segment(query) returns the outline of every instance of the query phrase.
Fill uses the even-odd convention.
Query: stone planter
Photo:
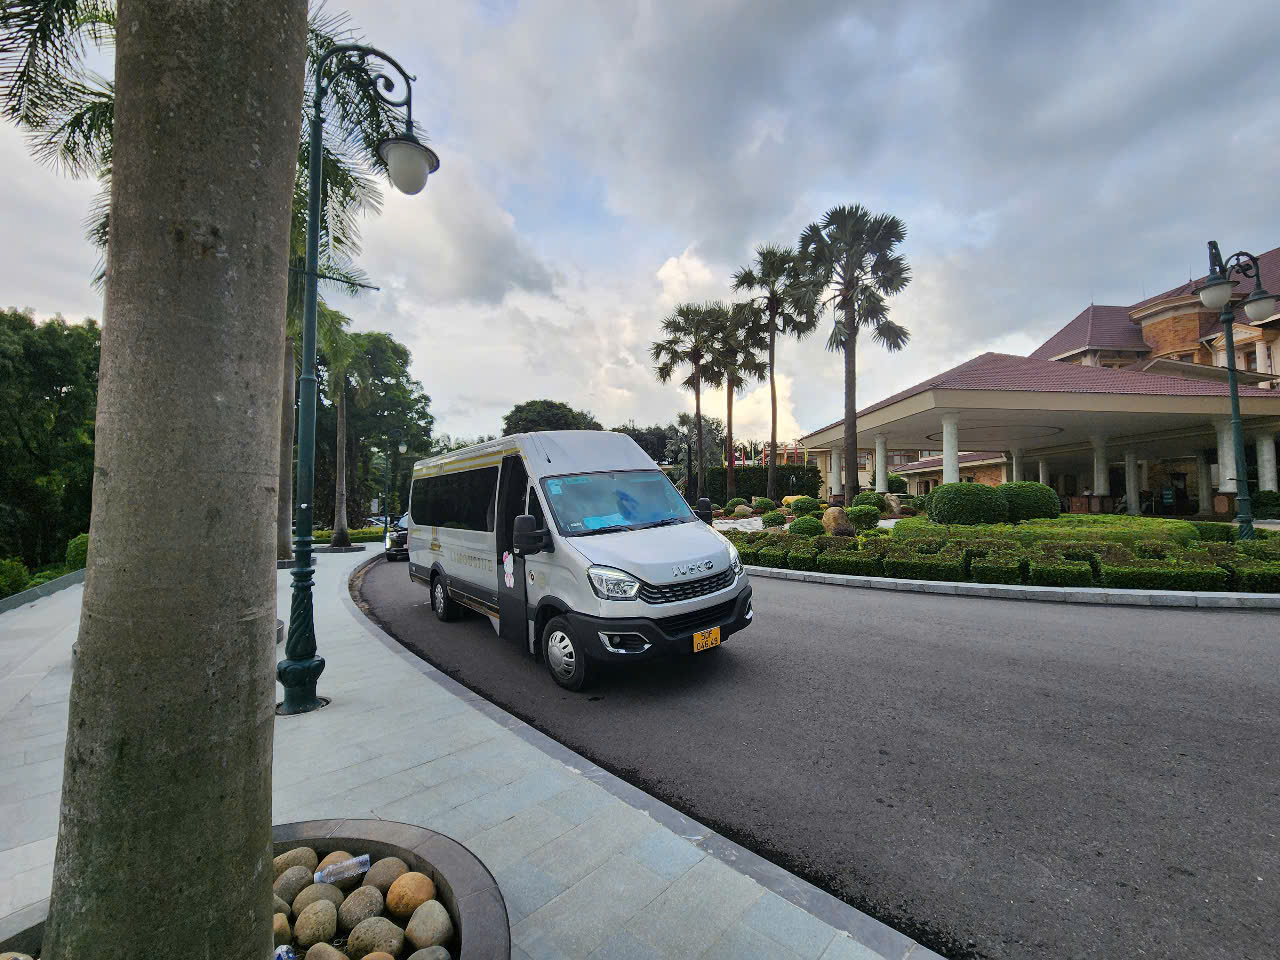
[[[510,960],[511,952],[509,921],[502,895],[487,868],[465,847],[448,837],[425,828],[383,820],[349,820],[336,819],[275,825],[272,832],[274,856],[301,845],[313,847],[320,857],[337,850],[369,854],[373,861],[390,856],[400,857],[412,870],[424,873],[434,881],[439,901],[446,907],[457,927],[455,942],[446,944],[455,960]],[[46,900],[11,916],[11,927],[0,928],[0,953],[14,951],[37,955],[41,945],[48,904]]]

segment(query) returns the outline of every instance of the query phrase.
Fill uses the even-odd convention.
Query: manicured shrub
[[[973,582],[995,584],[1020,584],[1024,582],[1026,562],[1019,554],[1005,554],[1001,553],[972,559],[969,565],[969,577]]]
[[[846,513],[854,530],[868,530],[877,526],[880,518],[880,510],[874,506],[867,503],[847,508]]]
[[[944,581],[961,581],[965,579],[963,556],[936,554],[915,554],[908,552],[890,552],[884,556],[884,568],[887,576],[908,579]]]
[[[923,514],[927,514],[929,511],[930,499],[932,491],[930,493],[916,498],[913,502],[913,505]]]
[[[887,477],[886,483],[889,492],[895,494],[906,494],[908,485],[906,479],[898,474],[890,472]]]
[[[904,517],[908,517],[915,516],[918,512],[914,506],[907,504],[902,504],[899,509],[899,514]]]
[[[0,598],[6,597],[26,589],[30,577],[27,569],[20,559],[13,558],[9,559],[0,559]]]
[[[938,523],[949,524],[964,524],[997,523],[1005,521],[1008,514],[1008,506],[1004,497],[994,488],[983,484],[958,482],[941,485],[929,494],[930,504],[930,517]]]
[[[67,570],[64,566],[56,566],[58,567],[47,568],[35,573],[28,582],[25,589],[29,589],[33,587],[38,586],[65,575],[71,571]]]
[[[711,510],[714,512],[723,510],[723,507],[720,505],[712,502],[711,506]]]
[[[862,505],[869,505],[874,506],[879,512],[884,512],[888,509],[888,505],[885,495],[874,491],[863,491],[855,496],[849,505],[850,507],[854,507]]]
[[[1256,519],[1280,519],[1280,492],[1259,490],[1253,493],[1251,498],[1253,514]]]
[[[807,515],[818,509],[820,505],[816,498],[808,496],[801,496],[791,502],[790,507],[795,515]]]
[[[382,526],[374,527],[350,529],[348,532],[351,543],[374,542],[382,540],[384,535]],[[318,530],[313,532],[314,544],[327,544],[331,542],[333,530]]]
[[[1245,556],[1253,559],[1274,562],[1280,561],[1280,541],[1270,540],[1256,540],[1238,541],[1237,546],[1238,550]]]
[[[820,520],[810,516],[802,516],[792,521],[789,527],[789,532],[795,535],[806,537],[813,537],[825,534],[825,529]]]
[[[87,562],[87,553],[88,533],[82,533],[68,542],[65,554],[66,566],[69,571],[83,569]]]
[[[1230,579],[1228,572],[1220,567],[1154,559],[1136,559],[1118,567],[1107,564],[1102,565],[1102,582],[1109,587],[1125,589],[1210,591],[1220,591],[1228,588]]]
[[[860,576],[884,576],[882,558],[878,554],[860,550],[826,551],[818,556],[816,567],[819,572]]]
[[[753,499],[751,506],[756,510],[773,511],[778,508],[775,502],[765,497],[757,497]]]
[[[778,527],[783,526],[786,522],[786,515],[780,511],[774,510],[764,514],[762,518],[762,522],[765,527]]]
[[[791,550],[787,556],[787,566],[794,570],[813,571],[817,569],[818,552],[809,548],[808,550]]]
[[[885,528],[881,528],[877,526],[862,532],[860,535],[863,541],[874,538],[879,538],[890,539],[892,536],[892,531]]]
[[[775,546],[770,546],[759,549],[756,563],[760,566],[774,568],[787,568],[788,551]]]
[[[1069,560],[1057,561],[1029,560],[1027,568],[1027,582],[1034,585],[1047,586],[1092,586],[1094,577],[1093,571],[1089,563]]]
[[[808,516],[815,518],[821,521],[825,513],[825,509],[820,507],[811,512]]]
[[[817,496],[823,487],[823,477],[814,461],[807,464],[777,464],[777,491],[782,492]],[[735,495],[749,499],[754,496],[765,496],[768,491],[767,466],[736,466],[734,471],[735,481]],[[715,501],[722,502],[727,498],[727,468],[719,465],[707,468],[703,495]]]
[[[1240,587],[1248,592],[1280,593],[1280,562],[1267,562],[1251,561],[1237,566],[1235,571]]]
[[[1190,525],[1195,529],[1200,539],[1205,541],[1224,542],[1235,542],[1237,538],[1237,528],[1231,523],[1189,521]]]
[[[746,500],[740,497],[736,497],[727,501],[723,508],[728,512],[733,511],[737,506],[746,504]]]
[[[820,552],[830,551],[843,551],[859,549],[859,539],[855,536],[824,535],[812,538],[812,547]]]
[[[740,562],[745,565],[758,565],[759,561],[759,548],[749,545],[743,545],[738,547]]]
[[[1055,518],[1059,516],[1061,507],[1058,496],[1051,487],[1037,482],[1017,481],[999,485],[996,489],[1004,498],[1008,506],[1008,521],[1015,523],[1028,519],[1041,518]]]

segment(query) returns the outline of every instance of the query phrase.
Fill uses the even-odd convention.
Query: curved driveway
[[[500,640],[478,615],[444,626],[431,616],[425,589],[408,581],[406,565],[377,563],[356,587],[363,607],[406,646],[470,687],[600,764],[949,957],[1117,958],[1121,957],[1272,958],[1280,937],[1280,621],[1276,613],[1081,606],[861,590],[760,578],[754,579],[756,623],[718,651],[605,676],[585,695],[562,692],[527,655]]]

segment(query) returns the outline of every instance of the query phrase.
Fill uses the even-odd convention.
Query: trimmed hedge
[[[1093,586],[1094,573],[1089,563],[1077,561],[1064,560],[1060,561],[1028,561],[1028,582],[1033,585],[1066,587],[1067,586]]]
[[[976,483],[959,482],[943,484],[929,493],[929,514],[936,522],[944,524],[964,524],[999,523],[1005,521],[1008,515],[1008,504],[996,488]]]
[[[757,564],[762,567],[783,568],[787,568],[787,561],[788,551],[777,547],[770,546],[761,548],[758,552]]]
[[[1237,540],[1237,529],[1233,524],[1217,522],[1188,521],[1196,531],[1200,540],[1233,543]]]
[[[794,515],[798,516],[811,514],[815,510],[819,509],[820,503],[815,497],[809,496],[799,496],[789,504],[790,508]]]
[[[869,505],[873,506],[880,512],[885,512],[888,508],[888,504],[885,495],[872,491],[865,491],[856,495],[850,503],[850,507],[865,505]]]
[[[382,526],[350,529],[348,530],[351,543],[374,542],[383,540],[384,535]],[[332,536],[333,530],[315,530],[313,534],[313,544],[328,544]]]
[[[1238,580],[1239,587],[1249,592],[1280,592],[1280,563],[1274,562],[1254,562],[1237,566],[1234,571]]]
[[[807,465],[777,464],[777,491],[780,496],[792,494],[814,496],[818,495],[822,486],[822,477],[815,462]],[[736,466],[734,470],[735,486],[735,495],[747,498],[767,495],[767,466]],[[727,469],[721,465],[707,468],[705,480],[701,494],[714,501],[722,502],[727,498],[726,479]]]
[[[772,511],[778,509],[775,502],[766,497],[757,497],[752,500],[751,505],[753,509],[759,510]]]
[[[1231,576],[1226,570],[1216,566],[1208,566],[1180,561],[1168,561],[1149,559],[1136,559],[1119,566],[1103,564],[1101,570],[1101,581],[1107,586],[1125,589],[1210,591],[1220,591],[1229,589]]]
[[[1061,510],[1060,500],[1051,487],[1037,482],[1021,481],[999,484],[996,489],[1004,498],[1008,507],[1008,521],[1016,523],[1023,520],[1039,518],[1057,518]]]
[[[746,505],[747,501],[743,498],[739,497],[734,497],[726,502],[724,506],[725,511],[730,512],[734,510],[737,506]]]
[[[810,549],[791,550],[787,555],[787,564],[790,569],[796,570],[813,571],[817,570],[818,551]]]
[[[765,513],[762,517],[762,522],[765,527],[782,527],[786,522],[786,515],[780,511],[775,510]]]
[[[87,555],[88,533],[83,533],[68,541],[65,556],[66,567],[68,571],[83,569],[87,562]]]
[[[810,516],[801,516],[791,522],[789,532],[795,535],[807,537],[817,537],[825,534],[825,529],[820,520]]]
[[[873,505],[866,503],[846,508],[846,514],[855,530],[869,530],[877,526],[880,518],[880,510]]]
[[[822,572],[847,575],[880,577],[884,575],[882,559],[879,554],[862,550],[844,550],[822,552],[817,558],[817,569]]]
[[[1280,519],[1280,492],[1259,490],[1251,494],[1253,514],[1255,519]]]

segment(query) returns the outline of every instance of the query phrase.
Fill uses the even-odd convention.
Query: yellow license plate
[[[693,652],[699,652],[718,645],[721,643],[721,638],[720,627],[717,626],[703,631],[698,632],[693,635]]]

